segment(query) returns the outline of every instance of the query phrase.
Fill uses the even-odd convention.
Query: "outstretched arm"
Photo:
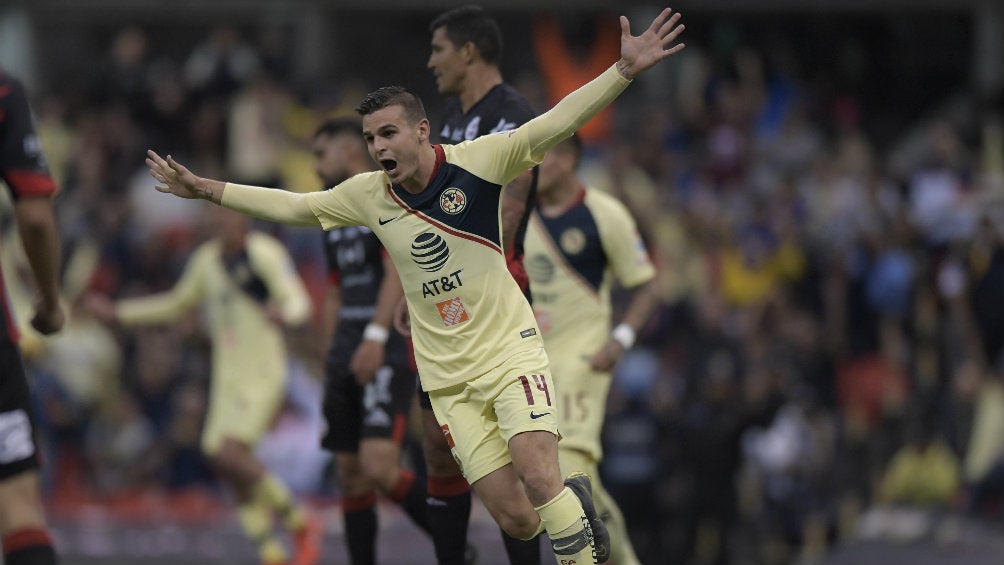
[[[568,137],[614,100],[634,78],[664,59],[681,51],[684,47],[683,43],[672,45],[685,27],[678,23],[681,15],[666,7],[640,36],[632,36],[628,19],[621,15],[621,57],[612,67],[595,79],[566,96],[547,112],[525,124],[532,156],[542,159],[547,150]]]
[[[304,195],[283,190],[238,185],[201,177],[196,175],[168,155],[166,160],[153,151],[148,149],[146,162],[152,175],[159,183],[155,187],[158,191],[171,194],[188,199],[203,199],[254,217],[289,225],[312,226],[319,226],[320,223],[308,204]]]

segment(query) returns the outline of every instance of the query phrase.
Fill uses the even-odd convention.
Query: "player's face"
[[[410,123],[401,105],[393,105],[381,109],[363,117],[363,134],[369,154],[394,183],[401,183],[415,175],[418,167],[420,150],[427,141],[429,133],[429,125],[427,120],[423,119],[416,124]],[[415,179],[424,182],[429,179]]]
[[[455,95],[460,93],[462,80],[466,73],[466,59],[463,48],[457,49],[447,36],[445,26],[436,29],[432,34],[431,51],[427,66],[433,73],[436,79],[438,92],[445,95]]]
[[[559,145],[551,149],[540,164],[538,170],[538,192],[544,196],[554,193],[563,185],[563,180],[574,173],[574,156],[571,151],[566,150],[563,146]]]
[[[334,186],[347,179],[352,173],[349,166],[350,158],[358,148],[359,141],[356,133],[341,132],[334,135],[323,134],[315,137],[312,146],[312,151],[315,158],[315,171],[322,181],[325,187]]]

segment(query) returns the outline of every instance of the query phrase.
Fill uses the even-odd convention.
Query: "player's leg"
[[[422,408],[422,445],[427,475],[427,513],[429,530],[432,537],[439,565],[462,565],[466,559],[467,537],[471,508],[471,487],[461,473],[432,408],[428,393],[419,390],[419,403]]]
[[[623,514],[613,498],[604,488],[599,478],[599,471],[597,462],[589,455],[582,451],[574,449],[566,449],[559,444],[559,462],[563,474],[567,475],[573,472],[582,472],[587,474],[591,477],[593,498],[598,516],[604,522],[610,537],[610,562],[619,565],[639,565],[640,561],[635,552],[627,531],[626,523]]]
[[[422,530],[429,532],[428,523],[425,482],[416,480],[415,472],[401,465],[401,446],[405,438],[409,414],[415,391],[415,373],[404,367],[383,366],[377,371],[373,381],[365,386],[364,395],[362,440],[359,449],[359,462],[366,477],[386,496],[398,504]]]
[[[376,559],[376,537],[378,529],[378,519],[376,511],[376,492],[373,483],[365,476],[358,457],[363,429],[363,391],[347,368],[330,363],[326,368],[326,378],[323,405],[323,413],[327,423],[326,432],[321,441],[322,447],[334,454],[336,477],[341,494],[341,507],[344,521],[346,545],[352,565],[373,564]]]
[[[342,496],[342,509],[345,527],[346,544],[351,565],[374,565],[376,561],[376,538],[378,527],[376,508],[376,493],[373,484],[364,473],[358,454],[345,451],[335,451],[334,456],[336,473]]]
[[[241,525],[247,537],[257,545],[261,561],[266,565],[287,563],[289,556],[286,547],[273,530],[273,509],[268,491],[275,485],[281,497],[285,489],[278,481],[270,477],[263,465],[256,459],[248,445],[234,438],[222,437],[214,441],[204,438],[210,463],[223,483],[233,492],[238,506],[237,514]]]
[[[39,464],[30,410],[30,396],[19,352],[12,343],[6,342],[0,345],[0,444],[0,546],[3,552],[3,562],[7,565],[55,565],[57,559],[45,520],[38,475]]]
[[[264,374],[269,368],[257,368],[255,386],[248,386],[242,376],[249,374],[231,367],[229,371],[218,370],[214,377],[211,403],[203,436],[203,448],[222,477],[234,491],[239,504],[238,515],[247,535],[257,543],[263,562],[285,563],[289,557],[285,546],[273,530],[273,517],[278,516],[299,541],[294,565],[310,565],[318,561],[320,548],[320,525],[305,508],[297,503],[289,489],[260,462],[254,452],[254,448],[269,428],[285,396],[284,365],[273,375]]]
[[[463,471],[488,509],[508,534],[520,539],[529,539],[543,530],[548,531],[558,564],[586,563],[594,561],[593,526],[605,532],[594,514],[587,482],[578,479],[563,482],[559,471],[557,451],[557,409],[546,372],[547,357],[541,350],[535,354],[525,355],[466,384],[434,392],[432,400],[438,419],[446,423],[444,429]]]

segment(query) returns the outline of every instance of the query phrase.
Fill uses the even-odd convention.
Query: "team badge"
[[[454,215],[460,213],[466,206],[467,201],[465,193],[460,188],[451,187],[444,190],[440,198],[440,204],[443,211],[449,214]]]
[[[570,255],[576,255],[584,250],[586,243],[586,237],[582,230],[578,228],[571,228],[564,231],[560,237],[560,245],[563,251]]]
[[[417,236],[414,240],[411,246],[411,254],[414,261],[421,269],[427,272],[433,272],[442,268],[446,263],[449,257],[449,249],[445,241],[437,234],[430,232],[426,232]]]

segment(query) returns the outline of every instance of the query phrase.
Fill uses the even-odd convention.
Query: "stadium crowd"
[[[892,524],[869,512],[879,505],[904,505],[999,522],[1004,488],[1003,302],[998,293],[1004,282],[1004,150],[999,113],[965,95],[925,109],[895,135],[869,130],[870,99],[822,86],[820,78],[801,71],[793,47],[753,46],[718,36],[704,44],[689,37],[687,52],[668,69],[644,78],[588,135],[583,178],[628,204],[660,269],[661,309],[617,369],[605,427],[604,481],[623,507],[639,554],[649,563],[732,563],[739,547],[757,548],[745,556],[757,563],[815,562],[836,541]],[[208,388],[209,346],[197,314],[169,327],[125,332],[91,320],[85,304],[91,292],[123,299],[169,288],[194,248],[213,232],[196,205],[158,194],[142,163],[146,147],[163,148],[206,176],[303,191],[316,190],[308,141],[322,118],[349,113],[364,91],[351,81],[325,103],[283,80],[289,64],[229,26],[215,29],[182,60],[161,57],[140,27],[117,30],[86,88],[69,92],[52,83],[32,89],[42,143],[62,191],[56,203],[65,246],[64,293],[73,314],[62,336],[26,338],[25,347],[45,436],[47,492],[54,504],[160,489],[217,488],[197,446]],[[318,448],[320,366],[327,336],[319,318],[290,334],[293,380],[276,430],[286,441],[264,442],[265,461],[302,460],[284,476],[303,496],[337,493]],[[574,70],[593,73],[552,20],[538,19],[531,39],[539,55],[516,84],[541,111],[577,81]],[[326,284],[319,232],[263,225],[285,241],[317,306],[322,303]],[[593,34],[594,58],[608,65],[617,55],[605,50],[602,28]]]

